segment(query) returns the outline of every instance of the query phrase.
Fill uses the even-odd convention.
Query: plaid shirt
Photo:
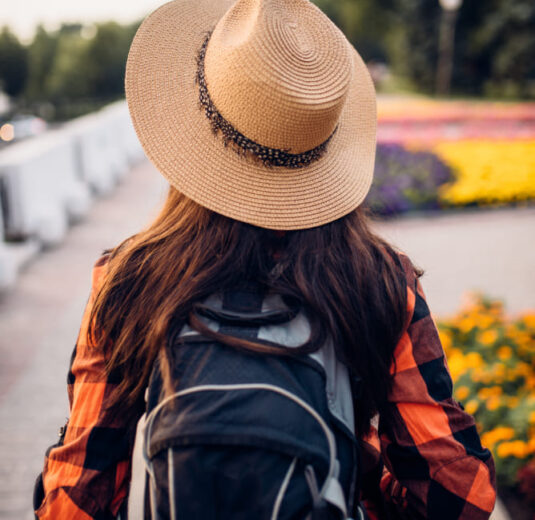
[[[492,511],[496,498],[494,465],[490,452],[481,447],[474,421],[452,397],[452,384],[437,329],[426,303],[424,294],[408,258],[402,254],[400,258],[407,276],[407,290],[410,321],[395,350],[395,362],[392,367],[393,386],[389,401],[395,421],[388,427],[378,418],[367,438],[361,439],[363,474],[362,483],[364,504],[371,519],[396,518],[436,518],[472,520],[487,519]],[[68,392],[71,410],[70,418],[62,440],[47,452],[42,478],[44,497],[38,499],[36,517],[42,519],[113,519],[124,509],[130,483],[130,463],[135,427],[117,415],[106,412],[106,402],[116,383],[106,375],[103,351],[85,342],[91,308],[105,273],[107,258],[103,256],[94,267],[92,290],[72,358],[68,379]]]

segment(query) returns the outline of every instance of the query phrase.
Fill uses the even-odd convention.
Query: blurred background
[[[378,144],[374,182],[366,203],[373,215],[373,226],[427,272],[421,281],[440,333],[455,385],[455,397],[474,415],[485,446],[494,452],[501,499],[493,519],[535,520],[535,1],[521,0],[316,0],[317,5],[342,29],[366,61],[378,92]],[[162,3],[158,0],[72,2],[64,0],[19,0],[0,7],[0,357],[0,520],[32,518],[30,496],[34,477],[41,467],[45,448],[50,445],[68,413],[64,380],[90,285],[90,268],[104,248],[113,246],[151,221],[165,195],[166,183],[145,158],[133,131],[124,100],[124,69],[130,43],[142,18]]]

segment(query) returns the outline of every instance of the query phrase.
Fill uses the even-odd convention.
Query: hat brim
[[[175,188],[202,206],[231,218],[266,228],[281,230],[303,229],[322,225],[344,216],[361,204],[369,190],[373,176],[376,139],[376,106],[374,86],[367,69],[358,53],[354,50],[354,73],[337,130],[328,145],[327,151],[320,159],[301,169],[270,167],[239,155],[229,147],[225,147],[221,135],[214,135],[209,121],[199,106],[199,92],[195,80],[197,67],[196,58],[204,38],[236,0],[175,0],[162,6],[147,17],[140,27],[131,45],[126,68],[126,98],[136,132],[148,158]]]

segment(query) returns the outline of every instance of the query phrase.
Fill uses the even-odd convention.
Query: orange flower
[[[503,346],[498,349],[497,356],[503,361],[505,361],[511,359],[513,352],[510,346]]]

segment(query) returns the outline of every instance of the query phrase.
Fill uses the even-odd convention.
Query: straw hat
[[[201,205],[229,217],[262,227],[281,230],[310,228],[330,222],[354,210],[365,198],[372,180],[375,155],[376,123],[375,90],[363,60],[335,25],[315,6],[307,0],[174,0],[157,9],[141,25],[132,43],[126,69],[126,97],[135,129],[148,157],[174,187]]]

